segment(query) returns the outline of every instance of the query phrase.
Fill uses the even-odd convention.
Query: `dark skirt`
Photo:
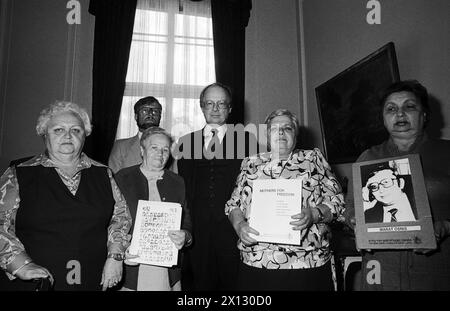
[[[332,276],[331,264],[329,260],[325,265],[316,268],[300,269],[268,269],[249,266],[241,262],[239,269],[238,284],[238,290],[247,291],[263,291],[267,290],[274,291],[334,291],[334,286]]]

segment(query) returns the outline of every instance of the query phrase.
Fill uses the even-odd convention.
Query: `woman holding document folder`
[[[280,109],[271,113],[266,119],[268,139],[270,152],[262,153],[244,159],[232,196],[226,205],[225,210],[240,239],[238,243],[242,261],[239,270],[238,289],[243,290],[333,290],[332,272],[330,263],[331,255],[329,247],[330,229],[326,224],[340,217],[344,207],[342,189],[319,149],[307,150],[295,149],[299,127],[297,117],[288,110]],[[282,244],[278,242],[263,242],[258,238],[263,235],[252,227],[252,214],[255,215],[257,209],[278,209],[279,206],[252,205],[252,196],[257,197],[254,188],[261,180],[302,180],[299,190],[302,200],[298,204],[298,212],[290,216],[286,222],[287,231],[291,229],[293,234],[300,231],[298,242],[291,244]],[[281,186],[285,181],[271,184],[281,192],[285,191]],[[260,228],[261,231],[269,228]]]
[[[191,226],[190,216],[185,203],[185,187],[183,179],[176,174],[164,168],[169,158],[172,139],[170,135],[159,127],[151,127],[144,131],[140,140],[141,152],[143,159],[142,164],[123,169],[118,172],[115,178],[129,206],[131,215],[135,224],[138,201],[143,200],[179,203],[183,208],[182,215],[181,230],[168,231],[169,238],[178,249],[188,246],[192,243]],[[181,273],[179,265],[169,268],[142,264],[138,266],[126,259],[122,288],[122,290],[163,291],[181,290]],[[127,257],[134,258],[127,253]],[[180,255],[178,263],[182,260]]]

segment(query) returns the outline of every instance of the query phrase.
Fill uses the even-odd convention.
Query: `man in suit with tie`
[[[405,177],[401,177],[395,168],[391,168],[386,161],[380,164],[376,164],[366,178],[367,182],[362,190],[364,201],[374,206],[365,211],[365,223],[375,223],[379,222],[388,223],[407,221],[416,221],[414,200],[409,198],[405,190]]]
[[[203,129],[188,134],[180,138],[178,145],[180,149],[184,149],[183,156],[177,161],[178,173],[185,179],[187,198],[193,223],[193,244],[186,254],[182,277],[182,286],[184,290],[234,290],[240,258],[236,243],[239,238],[224,213],[225,203],[230,198],[240,167],[243,158],[258,151],[256,136],[246,132],[237,133],[234,126],[226,123],[232,108],[231,102],[232,96],[230,89],[224,85],[216,82],[204,88],[200,96],[200,105],[207,124]],[[238,135],[243,133],[243,139],[238,139]],[[242,153],[238,151],[245,146]]]
[[[137,134],[131,138],[116,140],[113,147],[108,161],[108,165],[115,174],[121,169],[142,163],[142,160],[140,148],[140,138],[144,130],[152,126],[159,126],[161,117],[162,107],[158,100],[153,95],[139,99],[134,106],[135,118],[139,130]]]

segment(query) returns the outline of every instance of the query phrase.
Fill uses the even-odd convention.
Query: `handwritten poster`
[[[146,264],[159,266],[170,267],[177,264],[178,256],[178,250],[168,236],[168,230],[179,230],[181,225],[181,220],[182,208],[180,204],[163,202],[139,200],[131,244],[129,250],[130,255],[137,255],[137,258],[130,259],[130,261],[142,264]]]

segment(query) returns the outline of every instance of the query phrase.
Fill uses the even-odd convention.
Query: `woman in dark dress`
[[[379,159],[416,153],[420,154],[428,198],[434,222],[434,227],[438,248],[430,252],[425,252],[421,250],[375,250],[363,253],[362,270],[362,290],[450,290],[450,242],[448,238],[450,231],[450,141],[429,138],[424,130],[430,119],[430,113],[427,90],[418,81],[400,81],[388,87],[381,99],[382,110],[384,125],[389,134],[388,140],[363,152],[356,162]],[[373,268],[372,262],[379,262],[380,272],[380,282],[373,282],[369,276]],[[354,225],[353,216],[351,221]]]

